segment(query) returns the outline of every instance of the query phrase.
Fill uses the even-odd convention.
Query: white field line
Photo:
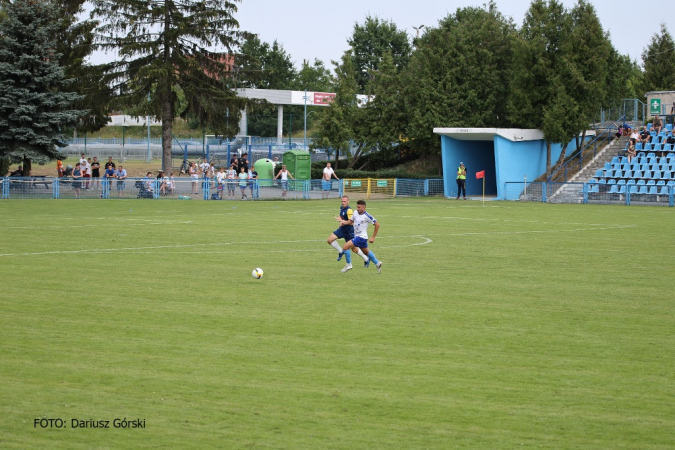
[[[306,240],[288,240],[244,242],[229,242],[194,244],[114,248],[106,249],[91,249],[17,253],[8,253],[0,254],[0,257],[52,255],[65,254],[97,254],[130,252],[141,253],[146,250],[189,249],[210,246],[215,246],[275,244],[289,244],[326,242],[322,239],[308,239]],[[378,240],[387,239],[417,238],[425,241],[414,244],[406,244],[380,248],[408,247],[418,245],[425,245],[434,241],[426,236],[467,236],[484,235],[488,236],[505,235],[534,234],[559,233],[591,231],[632,228],[636,226],[630,225],[605,226],[586,228],[576,228],[557,230],[502,231],[486,232],[447,233],[428,235],[388,236],[378,238]],[[294,249],[290,250],[278,251],[263,250],[264,253],[306,251],[314,251],[314,249],[305,250]],[[243,253],[251,253],[250,249]],[[191,251],[190,253],[204,253]]]
[[[15,256],[31,256],[61,254],[98,254],[105,253],[138,252],[145,250],[159,250],[189,248],[194,248],[208,246],[227,246],[232,245],[241,246],[261,244],[293,244],[311,242],[325,242],[324,238],[320,240],[312,239],[314,240],[288,240],[266,241],[244,242],[228,242],[175,245],[155,246],[133,247],[127,247],[103,249],[62,250],[58,251],[15,253],[0,254],[0,257]],[[413,238],[424,239],[424,242],[415,244],[408,244],[402,246],[424,245],[433,241],[423,236],[417,235],[409,236],[393,236],[381,237],[378,239],[407,238]],[[265,250],[265,253],[275,252]],[[328,245],[324,250],[329,250]]]

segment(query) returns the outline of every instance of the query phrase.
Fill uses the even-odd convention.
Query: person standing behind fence
[[[112,182],[115,178],[115,170],[114,163],[111,164],[113,165],[109,165],[109,163],[106,163],[104,184],[105,182],[104,189],[108,189],[108,193],[112,187]]]
[[[281,177],[281,181],[282,197],[284,200],[287,196],[288,188],[288,177],[295,181],[295,179],[286,168],[286,165],[282,165],[282,169],[278,173],[274,179]]]
[[[461,194],[466,201],[466,186],[465,188],[466,180],[466,169],[462,161],[457,171],[457,182],[458,190],[456,199],[459,199]]]
[[[215,187],[214,183],[215,183],[216,170],[215,163],[211,162],[208,168],[208,178],[210,181],[210,185],[211,187]]]
[[[118,198],[122,198],[124,196],[125,184],[124,180],[128,176],[126,171],[121,164],[115,173],[115,177],[117,180],[116,184],[116,188],[118,193]]]
[[[170,172],[168,179],[168,186],[170,191],[170,195],[173,196],[174,195],[175,187],[176,187],[173,172]]]
[[[330,194],[331,184],[331,177],[335,177],[335,179],[339,181],[339,179],[332,168],[331,163],[327,163],[327,164],[323,171],[322,182],[322,199],[328,198]]]
[[[83,164],[81,164],[82,176],[85,180],[84,189],[89,191],[90,187],[91,171],[91,166],[89,162],[89,160],[85,160],[84,166]]]
[[[248,182],[248,174],[243,165],[241,166],[240,167],[240,172],[238,175],[239,181],[239,185],[241,192],[242,196],[242,200],[246,199],[247,198],[246,194],[246,190]]]
[[[198,168],[195,162],[191,162],[190,165],[189,169],[189,173],[191,178],[191,184],[192,188],[191,193],[193,195],[198,193],[198,183],[199,181]]]
[[[81,181],[80,180],[82,175],[81,168],[81,164],[78,162],[75,167],[72,173],[73,182],[72,184],[73,190],[75,194],[75,198],[80,198]]]
[[[254,192],[255,184],[258,177],[258,173],[255,170],[253,165],[251,165],[248,172],[248,182],[251,194],[251,198],[255,200]]]
[[[94,186],[93,184],[94,189],[99,190],[100,190],[100,164],[97,158],[98,157],[94,157],[91,166],[91,175],[93,180]]]
[[[63,177],[64,171],[64,169],[63,164],[61,160],[57,160],[57,177],[59,178]]]
[[[226,182],[227,176],[224,170],[224,167],[221,166],[217,174],[216,173],[217,187],[217,191],[218,197],[221,201],[223,197],[223,194],[224,186]]]
[[[236,183],[235,178],[238,176],[234,168],[234,165],[230,165],[230,169],[227,172],[227,184],[228,196],[230,200],[234,200],[235,191],[236,187]]]

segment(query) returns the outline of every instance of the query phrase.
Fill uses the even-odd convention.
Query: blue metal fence
[[[536,182],[532,183],[516,182],[505,182],[504,200],[517,201],[528,201],[552,203],[610,204],[654,206],[675,206],[675,181],[665,182],[661,184],[607,184],[582,182],[574,183]]]
[[[279,180],[228,180],[220,186],[215,180],[202,178],[196,179],[181,177],[168,179],[144,178],[127,178],[123,180],[94,178],[14,177],[0,178],[0,199],[127,199],[132,198],[149,199],[209,200],[300,199],[306,200],[329,198],[338,198],[344,194],[343,180],[332,180],[329,186],[324,185],[321,180],[289,180],[285,183]],[[393,196],[422,196],[443,195],[443,184],[441,179],[415,180],[399,179],[396,183],[396,190]]]

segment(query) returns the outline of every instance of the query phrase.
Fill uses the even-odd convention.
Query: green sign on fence
[[[359,180],[352,180],[351,182],[351,186],[354,187],[360,187],[361,185],[361,181]]]
[[[377,180],[377,186],[380,187],[386,187],[388,184],[387,180]]]
[[[661,113],[661,100],[659,99],[652,99],[650,102],[650,114],[652,115],[656,115]]]

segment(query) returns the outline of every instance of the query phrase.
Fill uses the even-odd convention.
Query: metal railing
[[[560,181],[567,182],[569,177],[579,172],[589,163],[594,159],[598,152],[598,146],[603,147],[611,142],[613,137],[612,130],[608,128],[598,134],[591,140],[585,144],[583,144],[581,149],[577,149],[565,162],[548,177],[547,182]]]
[[[285,182],[269,179],[247,180],[227,180],[220,185],[215,179],[199,178],[129,178],[121,179],[56,177],[0,177],[0,199],[167,199],[190,200],[214,200],[305,199],[339,198],[345,191],[344,180],[333,180],[327,184],[320,180],[289,180]],[[386,197],[409,196],[426,196],[443,195],[443,183],[441,179],[414,180],[394,179]],[[371,178],[375,186],[378,180]]]
[[[606,184],[582,182],[577,183],[535,182],[531,183],[517,182],[506,182],[504,190],[504,200],[517,201],[529,201],[551,203],[604,204],[613,204],[655,206],[675,206],[675,180],[665,181],[661,184],[656,183],[650,184]],[[557,191],[556,195],[549,194]]]

